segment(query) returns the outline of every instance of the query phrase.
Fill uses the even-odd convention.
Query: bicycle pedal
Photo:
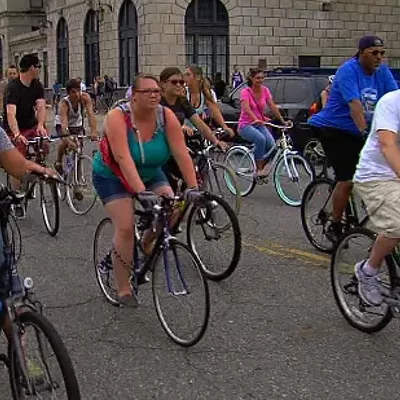
[[[268,184],[269,180],[267,176],[263,177],[265,176],[258,176],[257,179],[257,183],[261,185],[264,184]]]

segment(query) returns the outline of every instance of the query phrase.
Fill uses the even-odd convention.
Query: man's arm
[[[353,66],[348,64],[340,68],[334,79],[336,80],[339,87],[340,92],[346,102],[349,106],[350,110],[350,114],[355,124],[361,133],[368,127],[365,117],[363,107],[361,101],[361,95],[358,84],[358,80],[357,73]]]
[[[64,101],[62,100],[60,103],[59,108],[59,112],[61,125],[61,129],[62,135],[64,135],[68,134],[69,120],[68,116],[69,108],[68,104]]]
[[[36,105],[37,109],[38,127],[38,132],[43,135],[47,133],[45,129],[46,117],[46,103],[44,93],[44,89],[43,85],[39,82],[37,82],[37,96]]]
[[[18,125],[16,118],[16,111],[17,109],[15,104],[7,104],[7,119],[8,125],[15,139],[17,137],[21,134],[20,133]]]
[[[358,129],[362,132],[368,127],[365,117],[364,112],[363,106],[360,100],[352,100],[349,104],[350,109],[350,113],[353,120]]]
[[[97,131],[97,123],[96,118],[94,113],[91,99],[89,94],[85,93],[82,93],[82,97],[88,117],[89,125],[91,129],[91,139],[93,140],[97,139],[98,134]]]
[[[400,149],[398,145],[398,134],[391,131],[385,130],[379,130],[378,135],[379,141],[382,153],[386,160],[389,165],[400,179]]]

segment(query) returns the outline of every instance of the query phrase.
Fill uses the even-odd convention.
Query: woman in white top
[[[202,119],[206,116],[206,112],[210,111],[211,116],[219,126],[221,126],[230,136],[234,136],[233,130],[227,126],[216,102],[213,96],[209,85],[203,74],[202,68],[195,66],[189,66],[184,74],[184,78],[187,85],[186,93],[189,101],[196,111],[196,112]],[[189,121],[185,121],[185,124],[191,126]]]

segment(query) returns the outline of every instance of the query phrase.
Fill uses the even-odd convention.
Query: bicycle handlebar
[[[287,130],[293,128],[294,125],[292,121],[288,121],[288,124],[286,125],[279,125],[269,122],[264,122],[264,125],[280,130]]]

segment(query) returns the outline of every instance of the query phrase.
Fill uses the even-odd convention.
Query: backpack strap
[[[158,104],[157,109],[157,122],[158,128],[163,128],[161,129],[165,130],[166,124],[165,109],[166,108]]]

